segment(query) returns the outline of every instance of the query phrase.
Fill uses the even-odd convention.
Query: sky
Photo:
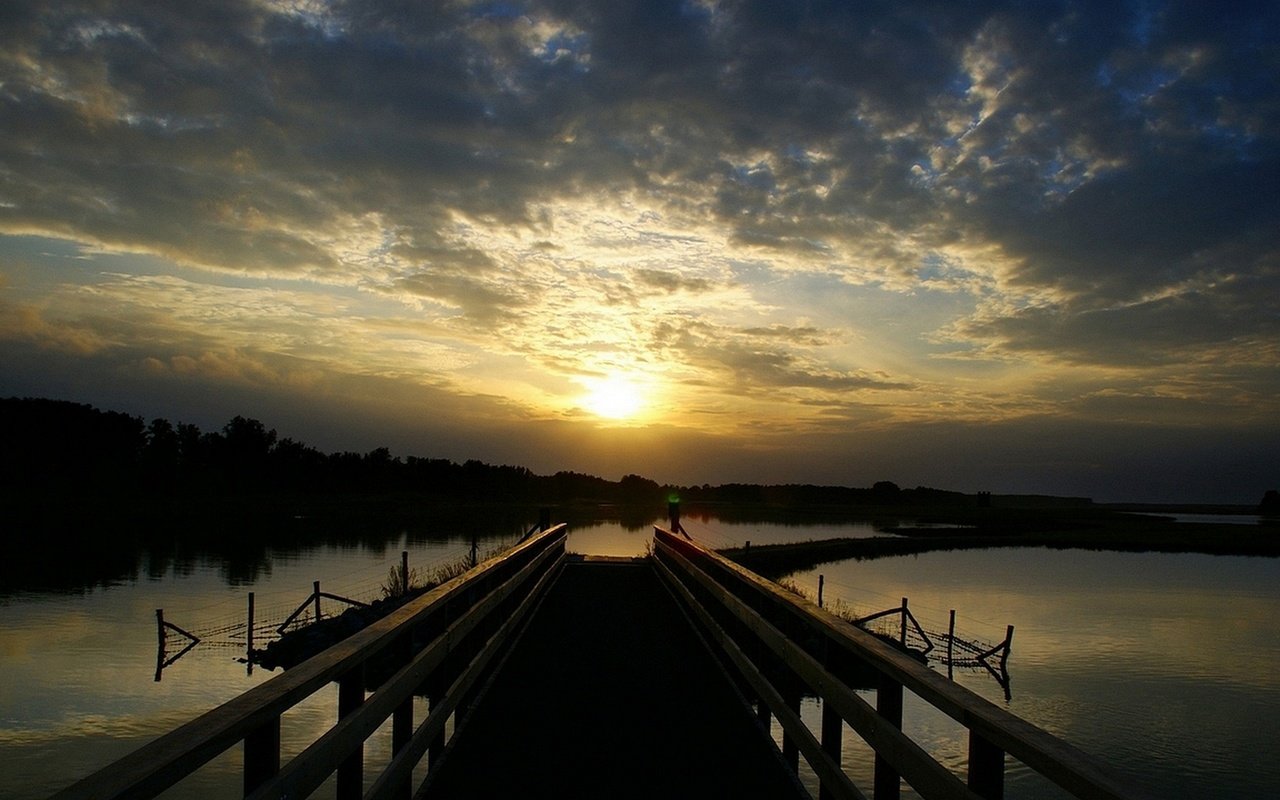
[[[1254,503],[1280,482],[1280,10],[1274,2],[732,2],[645,0],[470,2],[271,0],[165,3],[8,0],[0,6],[0,396],[46,396],[216,429],[240,413],[323,450],[369,450],[621,476],[630,472],[675,484],[732,482],[925,485],[964,491],[1037,492],[1117,501]]]

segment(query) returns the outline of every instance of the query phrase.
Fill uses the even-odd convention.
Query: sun
[[[641,390],[635,383],[617,376],[591,380],[587,382],[588,393],[583,399],[583,403],[589,411],[600,417],[617,420],[624,420],[636,416],[643,408],[643,399]]]

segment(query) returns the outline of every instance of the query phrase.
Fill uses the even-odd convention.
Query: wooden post
[[[798,773],[799,759],[799,747],[793,737],[788,734],[784,727],[783,736],[782,753],[784,762],[794,775]],[[798,690],[788,687],[785,691],[785,699],[788,707],[798,716],[800,712],[801,702],[801,695]]]
[[[478,564],[478,546],[476,534],[473,531],[471,538],[471,547],[470,554],[471,566],[474,567]]]
[[[543,531],[548,530],[551,526],[551,508],[541,508],[539,512],[539,530]]]
[[[243,775],[244,793],[246,797],[268,780],[278,774],[280,766],[280,716],[275,716],[258,728],[249,733],[244,740],[244,770]]]
[[[314,610],[315,622],[319,622],[321,618],[321,596],[320,581],[316,580],[313,584]]]
[[[1001,658],[1000,665],[1002,671],[1007,671],[1007,662],[1010,655],[1011,645],[1014,629],[1014,625],[1008,625],[1005,639],[1003,652]]]
[[[156,609],[158,644],[156,668],[154,680],[157,682],[161,681],[166,652],[166,633],[162,609]]]
[[[901,611],[900,634],[899,640],[901,645],[905,648],[907,639],[908,609],[908,598],[904,597],[902,599]]]
[[[947,647],[948,678],[953,680],[953,647],[955,632],[956,612],[953,608],[950,612],[950,616]]]
[[[837,764],[841,764],[842,750],[842,737],[843,721],[840,715],[825,697],[822,702],[821,741],[821,747],[833,760]],[[824,784],[820,784],[819,791],[819,800],[830,800],[835,797],[830,788]]]
[[[680,533],[680,500],[671,500],[668,504],[668,512],[670,528],[673,533]]]
[[[246,655],[247,675],[252,675],[255,614],[255,594],[251,590],[248,594],[247,622],[246,635]]]
[[[411,741],[414,730],[414,698],[411,692],[393,713],[392,734],[392,755],[400,753]],[[401,665],[407,664],[413,657],[411,632],[401,636],[396,646],[398,660]],[[412,780],[407,780],[396,790],[395,795],[399,800],[409,800],[412,792]]]
[[[428,743],[428,771],[434,770],[439,764],[444,751],[445,743],[443,726],[439,733]],[[444,698],[443,692],[438,688],[433,686],[428,693],[428,714],[433,713]]]
[[[744,547],[744,555],[749,555],[750,550],[751,546],[751,541],[746,539]]]
[[[1004,751],[974,731],[970,729],[968,756],[969,763],[968,776],[968,787],[987,800],[1002,800],[1004,785]]]
[[[351,754],[338,765],[336,793],[338,800],[358,800],[363,795],[363,741]],[[350,671],[339,680],[338,718],[342,719],[358,709],[364,703],[364,687],[363,664]]]
[[[819,608],[822,608],[824,604],[824,575],[820,574],[819,577],[818,585],[817,604]]]
[[[403,593],[407,595],[409,588],[409,578],[410,578],[408,562],[408,551],[406,550],[401,553],[401,564],[402,586]]]
[[[895,727],[901,729],[903,705],[903,686],[882,673],[877,688],[876,703],[877,713]],[[897,800],[900,796],[901,778],[889,763],[877,754],[875,758],[873,783],[874,787],[873,797],[877,800]]]

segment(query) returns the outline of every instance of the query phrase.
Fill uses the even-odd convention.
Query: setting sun
[[[583,403],[589,411],[598,416],[613,419],[625,419],[635,416],[642,407],[641,393],[636,384],[615,376],[593,381],[588,384],[589,393],[585,396]]]

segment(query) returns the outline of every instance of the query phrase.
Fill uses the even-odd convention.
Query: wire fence
[[[370,606],[379,601],[420,591],[440,584],[479,562],[508,549],[518,541],[518,537],[509,541],[504,540],[482,551],[476,540],[444,551],[432,551],[430,559],[411,565],[409,551],[402,551],[399,561],[374,565],[346,572],[341,579],[325,582],[313,581],[310,593],[303,596],[302,590],[274,590],[262,593],[251,591],[244,596],[181,609],[166,620],[164,608],[156,611],[158,640],[156,681],[160,680],[165,669],[196,648],[239,652],[243,654],[238,660],[252,668],[254,654],[270,643],[325,619],[340,615],[349,608]]]
[[[943,628],[935,621],[922,625],[904,596],[899,605],[889,606],[887,597],[853,587],[826,582],[825,575],[819,574],[818,592],[811,592],[793,581],[781,580],[782,585],[863,629],[915,653],[932,666],[943,667],[953,679],[955,670],[983,670],[990,674],[1003,689],[1008,699],[1010,692],[1008,665],[1014,629],[1012,625],[1007,626],[1002,637],[958,633],[956,628],[958,615],[954,609],[949,610],[947,627]],[[694,532],[689,534],[686,518],[675,520],[680,531],[715,549],[741,548],[745,543],[712,526],[694,522]],[[995,630],[990,623],[963,618],[967,625]],[[826,589],[827,585],[843,590],[840,597],[828,598]],[[856,602],[848,598],[856,595],[873,598]]]

